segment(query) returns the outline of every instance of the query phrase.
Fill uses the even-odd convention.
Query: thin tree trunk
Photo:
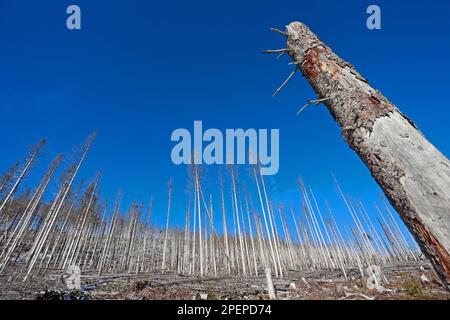
[[[0,206],[0,213],[2,213],[9,201],[13,196],[16,191],[17,191],[18,187],[23,180],[26,175],[34,162],[41,151],[46,142],[45,140],[41,140],[37,146],[33,146],[26,161],[26,163],[19,176],[12,187]]]
[[[318,95],[318,99],[322,99],[332,115],[341,128],[343,136],[348,144],[363,160],[391,203],[416,239],[425,255],[430,259],[443,282],[450,290],[450,192],[450,161],[429,142],[410,120],[378,91],[372,88],[364,78],[351,65],[340,58],[302,23],[294,22],[287,26],[287,51],[296,65]]]
[[[163,274],[165,270],[165,263],[166,251],[168,232],[169,222],[171,203],[171,202],[172,182],[170,178],[170,180],[168,184],[168,208],[166,218],[165,233],[163,246],[163,250],[162,255],[163,253],[162,260],[162,266],[161,269]]]

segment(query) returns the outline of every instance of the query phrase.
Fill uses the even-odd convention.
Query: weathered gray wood
[[[449,160],[432,145],[415,126],[413,122],[404,115],[378,91],[372,88],[364,78],[351,65],[340,58],[301,22],[293,22],[286,27],[287,51],[298,68],[306,78],[317,94],[319,99],[325,99],[325,104],[340,127],[344,138],[348,144],[360,157],[368,167],[371,173],[418,242],[422,250],[430,259],[443,282],[450,288],[450,164]]]

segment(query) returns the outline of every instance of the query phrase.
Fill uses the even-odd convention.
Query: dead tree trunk
[[[287,52],[318,95],[318,100],[322,100],[341,128],[344,139],[366,164],[372,174],[419,244],[424,254],[430,259],[443,282],[450,290],[450,161],[426,139],[413,122],[409,119],[378,91],[372,88],[364,78],[351,65],[340,58],[301,22],[293,22],[287,26],[286,34],[287,40]]]

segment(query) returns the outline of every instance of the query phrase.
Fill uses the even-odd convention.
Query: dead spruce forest
[[[0,176],[0,299],[291,299],[365,299],[450,299],[450,241],[447,233],[450,228],[450,161],[426,139],[413,122],[357,72],[353,66],[340,58],[303,23],[291,22],[284,31],[272,28],[275,33],[286,38],[286,48],[265,50],[267,54],[289,55],[295,68],[274,94],[278,93],[299,70],[317,94],[317,99],[310,100],[298,113],[310,105],[324,104],[341,129],[344,140],[360,157],[384,193],[377,203],[367,204],[353,198],[335,181],[337,194],[346,209],[337,212],[300,179],[293,182],[298,190],[298,203],[292,207],[275,202],[268,183],[257,165],[242,170],[237,166],[225,166],[213,181],[206,179],[202,166],[190,166],[188,182],[168,180],[166,199],[137,200],[128,208],[123,208],[121,192],[112,202],[100,196],[101,174],[91,177],[77,177],[97,136],[93,133],[78,150],[67,156],[57,155],[34,188],[24,188],[24,183],[31,175],[45,144],[44,140],[30,148],[27,154]],[[185,197],[185,212],[175,212],[170,208],[174,183],[190,185]],[[167,211],[153,212],[153,202],[165,203]],[[348,215],[350,224],[338,223],[337,215]],[[182,228],[173,223],[173,216],[184,218]],[[166,219],[163,225],[153,223],[155,214]],[[408,229],[401,227],[395,218],[398,213]]]
[[[89,183],[73,183],[95,139],[95,133],[65,162],[62,155],[57,155],[34,188],[25,190],[21,187],[28,176],[33,174],[34,165],[45,145],[45,140],[31,147],[25,156],[2,175],[0,182],[0,219],[1,225],[0,250],[0,297],[4,299],[92,299],[220,299],[283,298],[340,299],[387,297],[401,294],[407,297],[446,297],[433,271],[409,233],[402,233],[393,212],[384,200],[380,199],[380,204],[368,206],[347,196],[336,181],[337,190],[353,223],[349,225],[339,225],[330,206],[320,206],[311,188],[298,181],[299,205],[294,208],[273,205],[264,177],[255,165],[245,172],[252,178],[254,191],[243,187],[236,167],[228,166],[217,179],[220,197],[214,200],[205,190],[200,166],[190,167],[190,191],[186,196],[186,211],[181,213],[185,219],[184,228],[171,227],[171,215],[178,214],[171,211],[172,182],[167,182],[167,199],[152,199],[147,202],[134,202],[130,208],[122,208],[120,192],[111,206],[99,196],[100,174],[91,178]],[[167,205],[167,212],[152,212],[152,201],[164,201]],[[166,222],[163,227],[152,224],[152,214],[165,215]],[[52,180],[57,180],[57,190],[49,190]],[[249,203],[251,193],[258,199],[257,203]]]

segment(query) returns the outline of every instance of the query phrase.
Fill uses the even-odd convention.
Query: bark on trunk
[[[423,252],[431,261],[448,290],[450,286],[450,161],[430,143],[410,120],[378,91],[372,88],[364,78],[351,65],[340,58],[301,22],[293,22],[286,27],[288,53],[320,98],[328,98],[324,103],[341,128],[344,139],[366,164],[372,174],[419,244]]]

